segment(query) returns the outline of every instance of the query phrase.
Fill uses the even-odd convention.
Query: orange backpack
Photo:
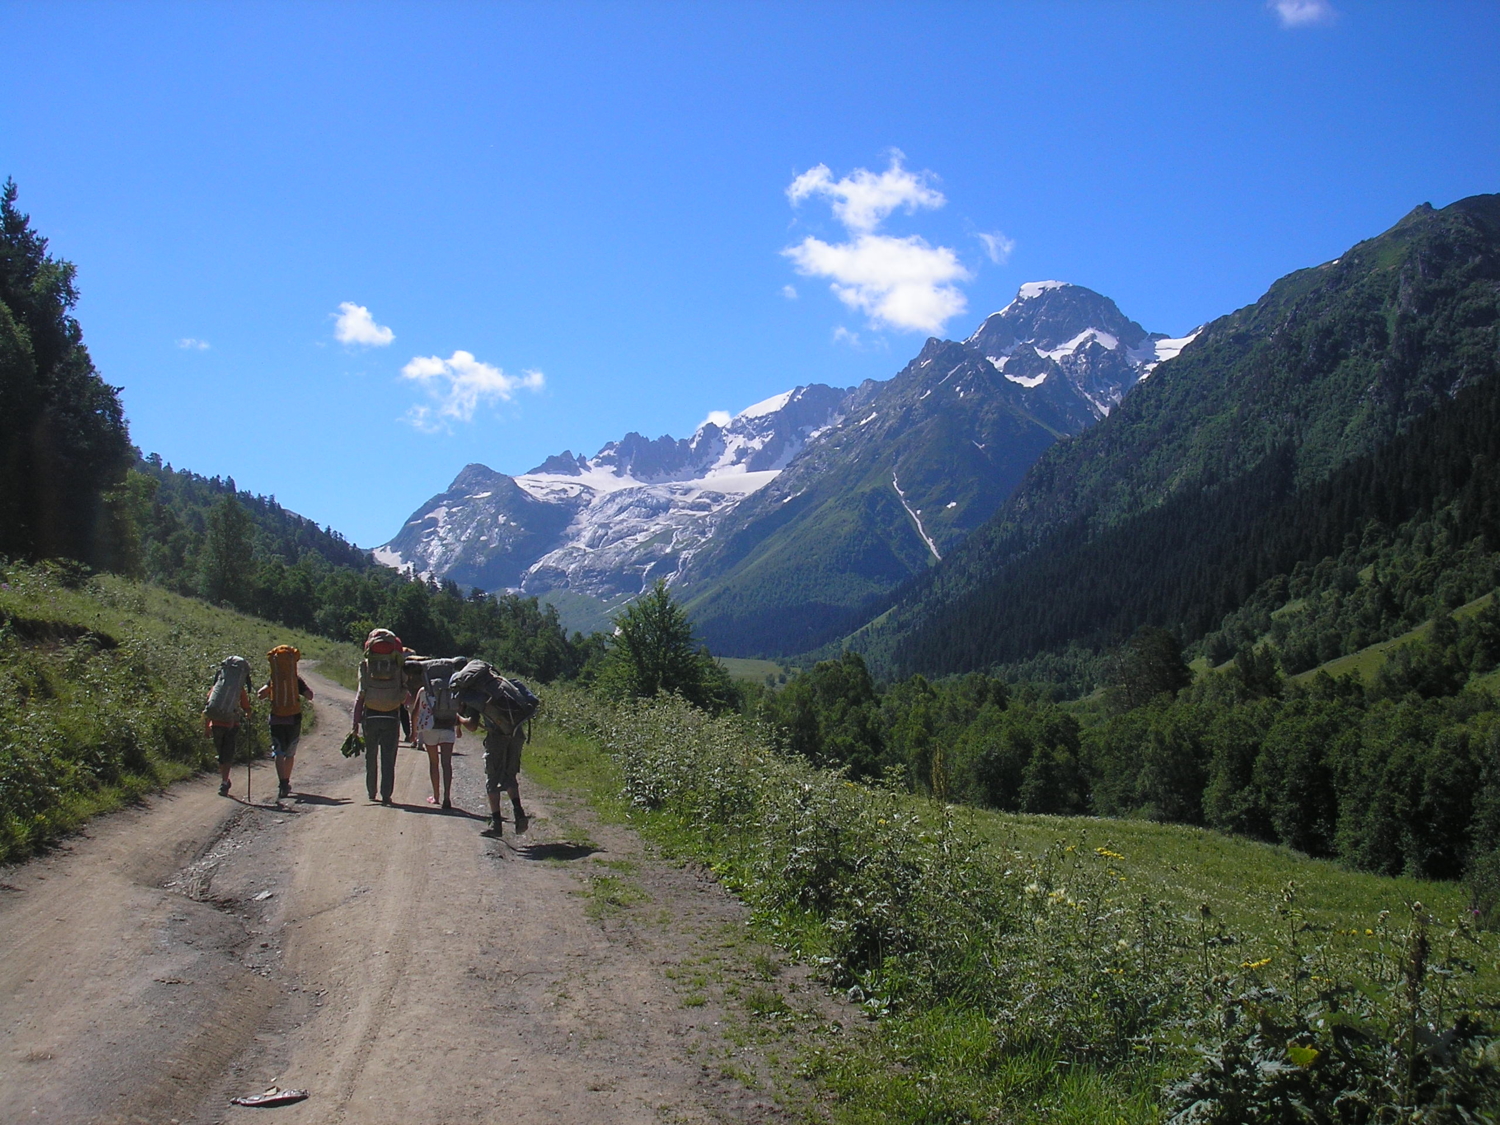
[[[290,645],[280,645],[267,653],[271,671],[270,681],[271,689],[271,715],[281,717],[300,714],[302,710],[302,700],[299,685],[297,669],[301,651]]]

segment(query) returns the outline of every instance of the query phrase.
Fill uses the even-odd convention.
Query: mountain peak
[[[1092,330],[1106,347],[1138,348],[1147,337],[1145,330],[1137,323],[1124,316],[1113,300],[1083,286],[1050,280],[1024,283],[1018,290],[1017,297],[1003,309],[991,315],[965,343],[997,357],[1007,355],[1023,344],[1029,344],[1044,352],[1054,351]]]

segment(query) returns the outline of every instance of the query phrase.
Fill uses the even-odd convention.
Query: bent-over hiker
[[[222,661],[206,699],[204,714],[204,734],[213,741],[221,774],[220,795],[227,796],[231,787],[230,772],[235,756],[240,722],[250,714],[252,705],[246,686],[250,673],[250,663],[243,657],[231,656]]]
[[[452,678],[451,684],[458,703],[458,719],[467,730],[475,731],[482,719],[485,729],[483,741],[487,796],[491,815],[485,834],[495,836],[501,835],[500,797],[502,790],[510,795],[516,833],[525,833],[530,823],[521,803],[518,779],[526,722],[535,711],[538,701],[523,684],[499,676],[485,661],[473,660]]]
[[[381,803],[388,806],[392,804],[398,743],[400,709],[409,701],[404,679],[405,654],[400,638],[387,629],[375,628],[367,636],[358,676],[358,688],[352,716],[353,730],[359,732],[362,726],[366,747],[366,781],[369,800],[377,800],[377,781]]]
[[[314,694],[297,670],[301,652],[291,645],[279,645],[267,653],[270,669],[270,679],[258,692],[258,697],[272,701],[269,725],[271,741],[271,755],[278,774],[278,800],[289,797],[291,793],[290,782],[302,725],[302,699],[313,700]]]

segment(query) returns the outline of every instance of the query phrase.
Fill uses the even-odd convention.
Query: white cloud
[[[1339,14],[1328,0],[1268,0],[1267,7],[1275,12],[1283,28],[1293,28],[1333,23]]]
[[[387,346],[394,340],[394,332],[388,327],[378,325],[367,308],[350,302],[341,302],[335,325],[335,337],[340,343],[373,346]]]
[[[189,337],[176,340],[176,346],[180,349],[205,351],[210,349],[211,345],[206,341],[199,339]]]
[[[966,299],[955,285],[972,277],[953,249],[931,245],[919,236],[899,237],[875,233],[879,225],[895,208],[942,207],[947,200],[928,184],[932,173],[913,173],[902,167],[902,153],[892,152],[890,168],[879,174],[858,168],[851,176],[835,181],[825,164],[797,176],[786,192],[793,205],[815,195],[831,198],[833,213],[850,232],[849,242],[829,243],[811,236],[782,252],[804,276],[829,278],[831,291],[847,306],[865,313],[873,326],[938,333],[947,320],[966,311]]]
[[[795,287],[789,283],[781,288],[781,295],[788,300],[797,300],[799,295]]]
[[[945,205],[946,198],[928,183],[932,176],[930,172],[911,173],[902,166],[905,154],[892,149],[890,167],[879,175],[866,169],[858,169],[850,176],[834,182],[828,166],[820,164],[796,177],[787,190],[787,196],[794,205],[815,194],[831,198],[834,215],[852,232],[872,232],[895,208],[904,207],[910,214],[920,207],[939,208]]]
[[[844,343],[855,349],[859,349],[861,344],[860,336],[843,326],[836,326],[833,332],[833,339],[835,343]]]
[[[721,429],[728,427],[732,420],[732,416],[729,412],[720,410],[710,411],[706,418],[697,428],[701,430],[705,426],[712,423]]]
[[[422,384],[435,401],[435,406],[415,405],[407,413],[406,418],[414,427],[425,432],[436,432],[448,429],[452,422],[470,422],[480,403],[491,404],[510,401],[518,390],[540,391],[546,383],[541,371],[528,370],[517,376],[508,375],[498,367],[478,361],[472,353],[458,349],[447,360],[437,356],[415,357],[400,370],[402,377]]]
[[[1015,247],[1015,241],[1007,236],[1002,232],[980,232],[977,236],[985,248],[986,254],[994,264],[1005,264],[1008,260]]]
[[[939,332],[946,321],[967,309],[966,299],[953,283],[970,279],[971,275],[950,248],[931,246],[918,235],[905,238],[863,233],[848,243],[830,244],[811,237],[783,252],[803,275],[831,278],[831,289],[846,306],[864,312],[874,323],[905,330]]]

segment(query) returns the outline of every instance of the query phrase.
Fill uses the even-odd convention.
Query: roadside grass
[[[212,749],[202,730],[201,707],[220,660],[234,652],[248,657],[256,676],[265,677],[264,653],[278,643],[292,643],[336,680],[342,666],[353,670],[357,649],[113,576],[90,577],[64,564],[0,567],[0,861],[18,859],[88,819],[213,764]],[[260,755],[267,749],[264,704],[241,726],[241,754]]]
[[[750,905],[758,933],[815,966],[828,986],[844,991],[870,1021],[870,1035],[803,1035],[802,1070],[823,1088],[825,1117],[835,1122],[978,1121],[1159,1122],[1194,1099],[1217,1108],[1201,1120],[1234,1121],[1234,1105],[1263,1107],[1244,1119],[1299,1119],[1338,1098],[1354,1098],[1410,1116],[1462,1089],[1470,1104],[1495,1107],[1500,1079],[1480,1030],[1496,1009],[1500,942],[1466,925],[1466,900],[1457,885],[1365,876],[1282,849],[1187,828],[1132,821],[1014,816],[951,807],[853,783],[776,754],[741,720],[709,718],[673,700],[613,709],[571,689],[553,687],[530,767],[550,784],[584,793],[609,819],[626,819],[668,853],[705,863]],[[1421,1039],[1460,1045],[1439,1059]]]
[[[587,916],[596,921],[615,916],[632,907],[650,901],[649,895],[633,880],[616,875],[592,872],[587,875],[586,885],[583,892],[588,901],[585,910]]]

